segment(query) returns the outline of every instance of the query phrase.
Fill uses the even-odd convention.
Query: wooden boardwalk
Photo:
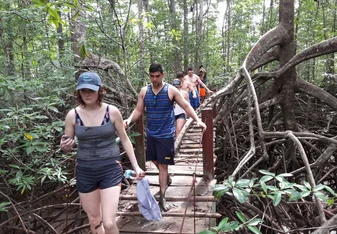
[[[202,135],[200,128],[192,127],[186,134],[184,138],[178,154],[175,157],[175,166],[169,166],[169,173],[172,179],[172,184],[167,190],[166,195],[168,203],[172,208],[167,212],[162,212],[162,219],[158,221],[148,221],[139,213],[136,195],[136,184],[133,184],[128,188],[122,192],[118,211],[117,224],[121,233],[133,234],[136,233],[182,233],[186,234],[197,233],[215,225],[215,219],[221,215],[215,212],[215,201],[211,189],[216,180],[207,181],[203,179],[203,151],[200,142]],[[159,194],[158,169],[149,161],[146,165],[146,176],[150,182],[150,190],[158,202]],[[195,190],[191,190],[194,172],[196,177]],[[188,200],[190,194],[190,200]]]

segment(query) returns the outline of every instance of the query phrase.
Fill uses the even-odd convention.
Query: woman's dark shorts
[[[77,160],[76,171],[76,185],[78,192],[83,193],[88,193],[93,191],[99,188],[104,189],[120,185],[122,180],[123,174],[123,168],[118,160],[110,159],[103,160],[99,160],[85,161]]]
[[[186,120],[186,114],[184,113],[180,113],[182,114],[175,115],[175,120],[179,119],[183,119]]]
[[[147,150],[146,148],[147,161],[158,161],[159,164],[174,165],[174,137],[170,138],[155,138],[149,135],[147,137]]]

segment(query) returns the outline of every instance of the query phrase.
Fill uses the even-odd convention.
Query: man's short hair
[[[193,68],[192,67],[188,67],[187,71],[193,71]]]
[[[176,78],[180,79],[178,78],[183,78],[184,76],[183,72],[177,72],[176,77]]]
[[[151,73],[158,72],[163,73],[163,68],[161,64],[159,63],[152,63],[149,68],[149,73]]]

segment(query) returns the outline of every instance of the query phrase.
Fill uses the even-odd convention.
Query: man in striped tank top
[[[168,173],[168,165],[174,165],[174,151],[175,121],[173,107],[175,102],[186,111],[187,114],[200,126],[206,131],[206,126],[199,118],[191,106],[183,97],[177,88],[167,83],[163,82],[164,74],[162,65],[158,63],[151,63],[149,70],[151,84],[142,88],[138,96],[137,105],[129,118],[124,121],[126,127],[131,123],[137,121],[144,111],[146,116],[147,150],[146,151],[147,161],[151,161],[155,164],[159,171],[159,175],[160,195],[159,204],[162,210],[165,211],[169,210],[168,204],[166,203],[165,194],[167,188],[171,183]]]

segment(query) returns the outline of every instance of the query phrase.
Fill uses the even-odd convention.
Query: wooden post
[[[140,135],[135,137],[135,155],[137,159],[138,164],[145,172],[146,168],[146,163],[145,149],[144,130],[144,122],[143,115],[141,115],[141,116],[135,124],[135,129]]]
[[[202,111],[202,121],[206,124],[207,128],[205,132],[203,134],[202,145],[203,143],[203,178],[207,180],[212,180],[214,177],[214,169],[213,148],[213,110],[212,108],[208,108],[203,110]]]

